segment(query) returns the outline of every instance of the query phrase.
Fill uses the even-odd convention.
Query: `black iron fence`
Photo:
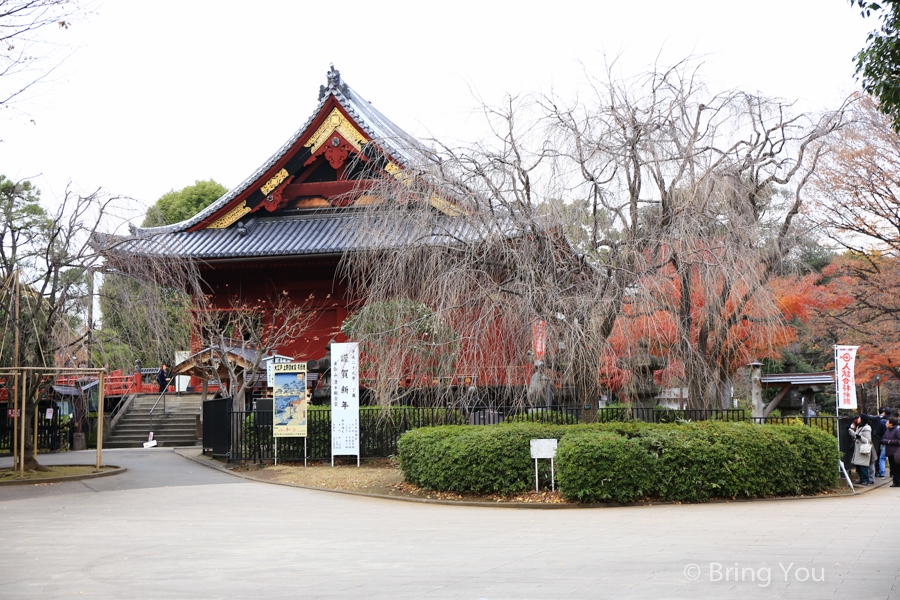
[[[382,458],[398,454],[397,444],[402,434],[414,428],[452,424],[487,425],[503,423],[526,422],[549,424],[575,424],[581,422],[584,410],[580,407],[558,406],[550,407],[481,406],[473,408],[397,407],[387,410],[374,407],[361,407],[360,412],[360,453],[363,458]],[[203,446],[215,455],[227,456],[230,461],[266,461],[275,459],[276,449],[272,411],[263,410],[236,412],[230,410],[230,399],[207,400],[203,408]],[[306,438],[278,438],[277,457],[283,460],[329,460],[331,456],[331,411],[327,408],[311,407],[308,413]],[[598,422],[617,422],[640,421],[655,423],[674,423],[694,421],[717,420],[733,422],[747,420],[743,410],[720,410],[714,409],[678,410],[646,408],[603,408],[596,411]]]
[[[838,425],[838,418],[834,416],[826,416],[804,417],[795,416],[775,417],[750,418],[750,420],[757,423],[766,424],[803,424],[818,428],[828,432],[837,437]]]
[[[389,411],[363,407],[360,411],[360,453],[363,458],[382,458],[397,454],[397,444],[401,435],[407,431],[419,427],[455,424],[462,424],[466,422],[460,412],[449,408],[394,408]],[[231,438],[230,460],[241,461],[271,460],[275,458],[275,439],[273,435],[273,411],[246,411],[242,412],[229,412],[229,430]],[[278,458],[282,460],[322,459],[328,461],[331,457],[331,410],[312,409],[307,412],[307,439],[292,437],[278,438]]]
[[[53,452],[61,450],[67,441],[68,423],[62,423],[58,408],[53,407],[52,419],[46,419],[46,406],[41,405],[38,409],[37,447],[39,451],[49,451]],[[14,438],[14,424],[16,420],[7,416],[7,412],[3,411],[0,417],[0,450],[11,452]],[[29,431],[33,434],[32,428],[28,427]],[[18,433],[22,433],[20,428]]]

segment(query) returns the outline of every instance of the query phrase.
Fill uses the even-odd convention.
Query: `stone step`
[[[166,447],[177,446],[196,446],[198,437],[198,417],[201,412],[201,395],[189,395],[181,396],[169,395],[166,399],[165,412],[161,401],[151,413],[158,398],[157,394],[146,394],[136,397],[127,413],[123,415],[116,427],[104,441],[104,446],[111,448],[141,448],[148,439],[151,427],[158,445]]]
[[[143,448],[143,443],[146,439],[140,442],[120,441],[104,441],[103,447],[111,449]],[[157,447],[192,447],[199,446],[196,440],[188,442],[174,441],[163,441],[157,440]]]
[[[160,432],[154,431],[154,439],[196,439],[196,432]],[[113,435],[107,438],[111,440],[123,440],[146,441],[149,439],[149,432],[142,432],[138,433],[132,433],[116,435]]]
[[[194,431],[153,431],[153,438],[167,439],[171,438],[184,439],[197,439],[197,433]],[[146,442],[150,435],[150,431],[131,431],[133,432],[121,433],[118,435],[111,435],[106,439],[115,440],[142,440]]]
[[[198,432],[194,429],[153,429],[154,437],[159,436],[181,436],[196,437]],[[129,431],[117,431],[108,437],[111,439],[116,438],[124,438],[129,437],[146,439],[149,434],[149,430],[133,430]]]
[[[168,407],[164,413],[161,409],[161,407],[151,413],[151,409],[143,409],[139,407],[129,411],[129,414],[141,415],[148,416],[152,414],[154,416],[168,414],[180,414],[197,415],[201,414],[201,411],[190,407]]]
[[[172,414],[170,415],[153,415],[152,418],[148,415],[127,415],[118,422],[121,424],[148,424],[152,421],[153,423],[160,422],[194,422],[198,420],[199,415],[193,414]]]
[[[149,423],[120,423],[113,431],[133,431],[148,430],[151,428],[160,430],[181,429],[197,429],[197,423],[196,419],[182,421],[155,421],[151,424]]]

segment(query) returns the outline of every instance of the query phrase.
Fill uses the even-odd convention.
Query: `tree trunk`
[[[245,391],[242,387],[238,387],[238,389],[234,392],[232,400],[232,410],[236,412],[243,412],[246,410],[245,405]]]
[[[49,469],[41,464],[36,460],[37,450],[34,443],[34,420],[37,409],[37,403],[25,400],[25,410],[21,411],[25,421],[25,426],[24,453],[23,457],[24,469],[28,471],[49,471]]]

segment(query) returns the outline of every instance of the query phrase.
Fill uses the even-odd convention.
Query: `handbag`
[[[871,453],[872,449],[872,443],[864,440],[860,442],[859,449],[859,453],[862,455],[867,455]]]

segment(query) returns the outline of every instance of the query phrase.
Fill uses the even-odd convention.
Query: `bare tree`
[[[0,75],[7,84],[0,93],[0,105],[7,105],[31,87],[49,76],[59,64],[55,50],[59,47],[46,39],[46,30],[52,27],[68,29],[76,17],[83,13],[83,3],[76,0],[0,0]]]
[[[435,143],[435,151],[410,148],[420,162],[384,181],[362,227],[373,249],[348,256],[344,264],[358,295],[370,303],[403,297],[428,306],[459,335],[458,373],[473,370],[475,365],[522,365],[526,360],[534,318],[545,321],[548,332],[547,360],[574,398],[592,405],[601,385],[618,386],[629,379],[627,356],[644,342],[654,354],[668,358],[667,381],[689,386],[691,406],[704,406],[708,397],[721,406],[727,398],[735,364],[756,352],[775,349],[783,317],[766,283],[789,248],[794,221],[804,201],[804,189],[826,147],[828,136],[843,124],[843,110],[819,116],[793,115],[784,103],[740,92],[709,93],[687,62],[631,81],[593,81],[594,97],[588,102],[565,103],[557,97],[512,99],[502,108],[484,110],[494,137],[474,147],[457,149]]]
[[[266,358],[284,348],[302,335],[309,327],[316,314],[309,307],[315,296],[309,296],[302,302],[293,302],[287,292],[274,293],[265,300],[259,299],[251,302],[241,298],[232,298],[228,308],[220,308],[207,304],[203,309],[195,305],[193,324],[194,332],[202,348],[208,350],[201,360],[209,366],[209,371],[232,399],[232,411],[246,411],[245,395],[261,375],[260,366]]]
[[[34,368],[58,366],[88,339],[91,328],[87,314],[91,301],[90,274],[100,265],[101,255],[91,244],[91,239],[106,222],[118,199],[98,191],[84,196],[68,188],[56,211],[50,213],[41,205],[38,190],[28,181],[13,182],[0,176],[0,280],[8,282],[19,279],[19,318],[13,308],[16,299],[13,285],[3,287],[3,331],[1,363],[4,367],[22,366]],[[24,376],[25,404],[23,414],[26,424],[24,462],[25,469],[40,469],[33,444],[32,427],[39,389],[47,383],[42,378],[53,373],[30,370]],[[20,340],[18,356],[13,353],[16,332]]]

